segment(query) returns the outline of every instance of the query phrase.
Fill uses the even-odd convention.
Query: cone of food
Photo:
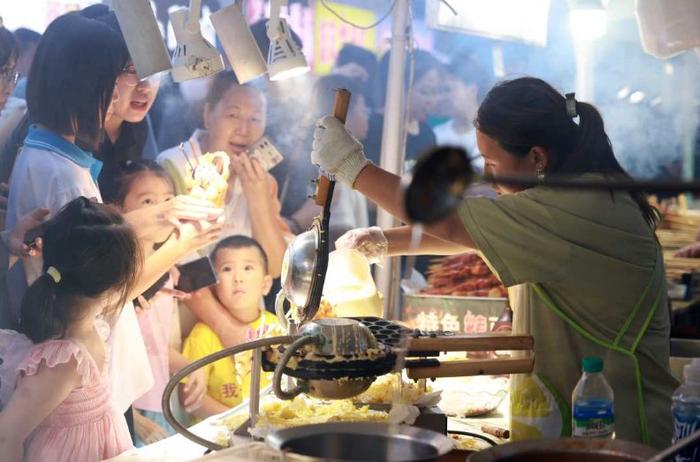
[[[370,263],[362,253],[353,249],[341,249],[330,253],[323,293],[324,299],[332,308],[333,315],[341,317],[366,316],[381,317],[383,312],[382,305],[382,300],[374,282],[370,269]]]
[[[190,195],[194,197],[212,202],[217,207],[223,207],[226,197],[230,172],[230,160],[227,154],[221,151],[211,153],[207,153],[197,159],[197,164],[191,174],[186,176],[185,183]]]

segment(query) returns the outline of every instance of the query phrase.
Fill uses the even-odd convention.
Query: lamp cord
[[[321,4],[331,13],[342,22],[352,26],[359,29],[368,30],[374,28],[388,18],[392,12],[397,2],[396,0],[392,1],[392,3],[387,12],[383,15],[376,21],[369,25],[360,25],[348,20],[330,6],[325,0],[321,0]]]

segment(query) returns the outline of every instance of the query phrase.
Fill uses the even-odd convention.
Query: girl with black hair
[[[571,434],[570,396],[580,375],[579,365],[584,356],[598,356],[605,360],[605,375],[615,392],[615,433],[621,439],[642,442],[659,448],[669,445],[672,436],[671,395],[677,384],[669,369],[669,317],[666,308],[666,286],[662,254],[654,233],[658,214],[640,194],[623,192],[560,190],[543,187],[526,189],[494,184],[500,198],[467,197],[455,213],[439,222],[425,227],[425,235],[417,249],[410,247],[411,229],[407,226],[383,231],[378,228],[351,231],[342,241],[372,257],[413,253],[455,254],[478,248],[507,288],[514,313],[513,332],[534,335],[534,373],[511,376],[511,426],[513,439],[566,436]],[[485,161],[485,172],[494,175],[565,175],[583,178],[624,178],[628,176],[616,160],[599,112],[590,104],[576,101],[573,93],[565,97],[541,79],[521,78],[501,83],[490,90],[476,116],[477,142]],[[404,222],[408,222],[400,192],[400,178],[369,163],[359,145],[334,118],[324,118],[316,132],[312,161],[338,180],[353,187]]]
[[[170,335],[177,311],[177,305],[173,295],[177,274],[166,274],[155,286],[160,289],[148,302],[140,298],[140,304],[148,304],[137,312],[139,326],[145,343],[154,380],[154,386],[133,403],[134,443],[138,447],[153,443],[175,433],[163,416],[162,403],[162,396],[171,372],[175,373],[190,363],[179,351],[169,346]],[[154,161],[129,161],[122,164],[121,173],[114,181],[115,191],[114,202],[123,213],[174,200],[175,185],[165,170]],[[206,378],[204,369],[199,369],[188,376],[188,380],[180,394],[182,406],[190,413],[199,407],[206,392]],[[146,258],[154,253],[156,248],[170,236],[167,232],[140,241]]]
[[[43,273],[29,288],[23,300],[19,332],[0,331],[0,347],[12,343],[13,349],[0,349],[4,363],[17,365],[10,370],[5,366],[0,369],[2,386],[14,391],[0,413],[0,453],[6,461],[50,461],[90,462],[116,456],[132,446],[126,422],[111,400],[107,375],[109,325],[102,319],[121,309],[135,284],[141,262],[140,245],[132,229],[116,211],[81,197],[70,202],[48,223],[43,245]]]

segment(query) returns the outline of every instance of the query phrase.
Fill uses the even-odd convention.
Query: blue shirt
[[[50,151],[72,161],[81,167],[89,169],[93,180],[97,183],[98,177],[103,165],[101,161],[95,158],[91,152],[85,151],[62,137],[48,130],[37,125],[31,125],[24,143],[25,146]]]

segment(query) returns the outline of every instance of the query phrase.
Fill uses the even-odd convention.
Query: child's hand
[[[168,432],[155,422],[144,416],[137,410],[134,410],[134,427],[136,434],[140,440],[147,444],[151,444],[168,437]]]
[[[187,252],[195,251],[214,243],[218,241],[220,235],[223,229],[223,219],[214,222],[204,221],[187,222],[179,225],[176,231],[175,238],[180,245],[182,245]]]
[[[188,382],[182,386],[180,397],[182,401],[181,403],[187,412],[192,412],[200,407],[202,400],[206,393],[207,383],[205,372],[203,369],[199,369],[188,375]]]
[[[209,202],[186,195],[179,195],[171,200],[127,213],[125,217],[137,231],[139,238],[165,235],[180,227],[185,223],[201,221],[215,222],[223,216],[223,209],[212,206]]]

